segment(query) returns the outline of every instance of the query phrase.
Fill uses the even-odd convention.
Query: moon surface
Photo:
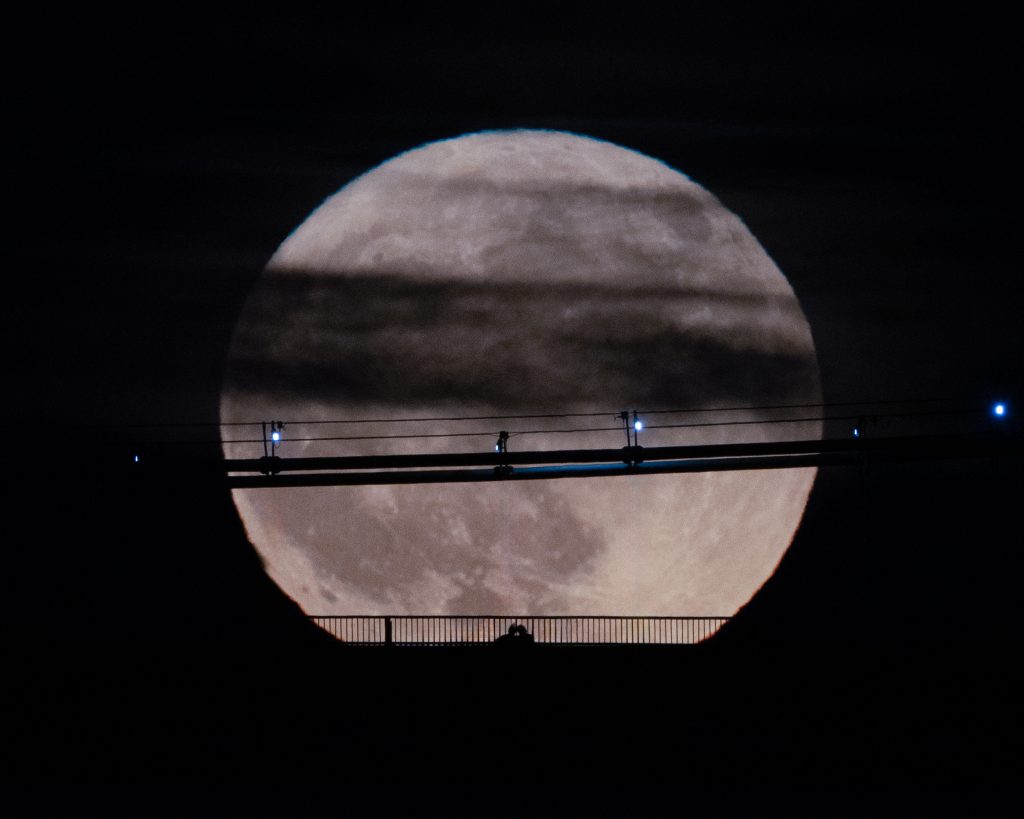
[[[500,430],[510,431],[509,450],[619,447],[626,443],[616,412],[744,407],[748,410],[649,414],[639,442],[646,446],[813,438],[822,435],[819,422],[693,426],[705,422],[770,420],[770,405],[820,403],[820,379],[810,329],[788,281],[740,220],[691,179],[655,159],[603,141],[559,131],[482,132],[428,144],[398,156],[356,179],[326,200],[279,246],[240,314],[227,363],[220,407],[223,424],[284,420],[283,456],[490,451]],[[813,468],[501,483],[234,490],[234,502],[270,577],[309,614],[733,615],[772,574],[798,528],[816,473]],[[230,458],[262,455],[259,427],[224,426],[223,450]],[[444,421],[422,419],[568,414],[566,418]]]

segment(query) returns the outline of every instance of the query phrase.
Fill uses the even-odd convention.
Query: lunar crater
[[[524,603],[538,604],[543,596],[538,578],[545,578],[555,586],[570,585],[576,575],[585,574],[607,546],[599,532],[580,519],[558,493],[547,487],[535,487],[525,502],[530,526],[526,527],[511,514],[489,507],[487,499],[474,492],[461,492],[457,505],[437,493],[434,497],[406,489],[399,502],[404,514],[414,516],[420,537],[410,543],[407,533],[384,525],[378,505],[356,493],[337,489],[335,503],[312,510],[320,525],[314,538],[303,538],[299,544],[322,580],[321,588],[346,583],[362,589],[386,585],[401,599],[415,599],[415,589],[422,588],[433,571],[452,577],[460,590],[457,600],[480,599],[480,585],[497,576],[524,590]],[[280,521],[283,531],[290,530],[290,516],[303,516],[311,511],[296,508]],[[445,610],[456,604],[447,600]],[[549,594],[548,604],[558,601]]]

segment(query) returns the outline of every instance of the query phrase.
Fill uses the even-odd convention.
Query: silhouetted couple
[[[534,644],[535,640],[533,635],[529,633],[524,625],[518,624],[513,624],[509,628],[507,633],[497,638],[495,642],[498,645],[506,646],[529,645]]]

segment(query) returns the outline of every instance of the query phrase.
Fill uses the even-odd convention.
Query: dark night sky
[[[667,17],[653,12],[614,19],[578,8],[547,16],[501,12],[442,15],[394,22],[393,15],[229,13],[65,17],[63,13],[25,21],[15,53],[10,189],[21,204],[13,238],[20,277],[68,279],[66,288],[28,287],[27,326],[68,329],[87,364],[41,349],[51,368],[26,373],[41,404],[24,415],[115,420],[204,418],[227,335],[246,288],[278,244],[325,196],[384,159],[423,142],[484,128],[551,127],[604,138],[662,159],[700,182],[743,218],[793,283],[815,331],[829,400],[948,396],[951,382],[966,394],[1011,389],[1015,303],[1006,295],[1017,253],[1013,235],[1020,170],[1008,125],[1015,109],[1013,23],[971,10],[908,18],[853,9],[823,17],[809,4],[758,12],[725,3]],[[54,288],[68,294],[53,305]]]
[[[487,128],[554,128],[600,137],[663,160],[700,183],[743,219],[792,283],[815,334],[826,400],[1020,396],[1020,143],[1011,125],[1019,113],[1018,14],[968,6],[900,12],[883,5],[701,3],[672,13],[562,4],[556,12],[521,4],[455,11],[280,11],[262,4],[242,12],[19,10],[6,18],[4,172],[7,202],[6,416],[22,431],[11,447],[30,458],[9,510],[13,567],[6,574],[5,623],[28,652],[70,637],[80,651],[157,635],[157,645],[231,642],[240,616],[259,634],[288,635],[298,626],[259,570],[225,491],[211,486],[140,488],[103,466],[104,441],[119,435],[96,425],[215,420],[222,368],[234,321],[252,282],[277,246],[323,198],[383,160],[421,143]],[[998,647],[1019,621],[1016,599],[1020,562],[998,532],[1012,500],[1009,466],[988,462],[892,468],[873,476],[869,547],[861,548],[860,476],[840,471],[821,477],[792,553],[756,603],[746,634],[775,634],[815,611],[806,639],[855,641],[857,623],[896,623],[891,641],[939,651],[995,622],[985,639]],[[949,687],[981,685],[966,673]]]

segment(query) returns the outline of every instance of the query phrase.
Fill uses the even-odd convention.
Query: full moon
[[[500,430],[509,431],[509,450],[621,447],[627,442],[617,411],[640,411],[646,424],[638,442],[646,446],[820,438],[820,422],[773,423],[772,406],[820,403],[820,378],[810,329],[788,281],[743,223],[703,187],[658,160],[607,142],[561,132],[521,130],[472,134],[424,145],[383,163],[330,196],[281,244],[247,299],[233,337],[220,401],[225,456],[261,456],[259,421],[284,421],[280,456],[492,451]],[[752,597],[776,568],[799,526],[816,470],[800,469],[459,484],[233,490],[235,505],[270,577],[309,614],[732,615]]]

